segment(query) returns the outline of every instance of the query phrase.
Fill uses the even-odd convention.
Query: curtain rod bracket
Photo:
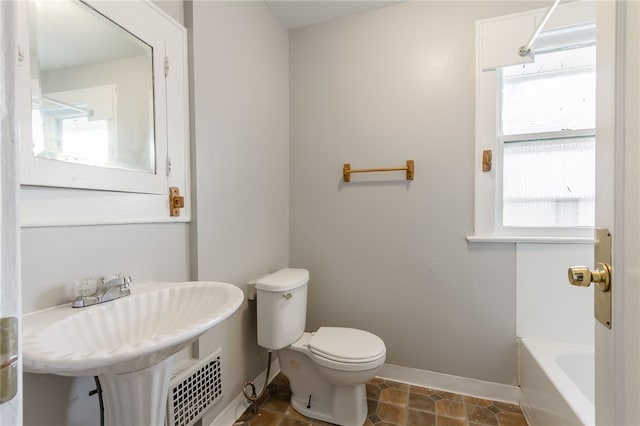
[[[530,54],[531,50],[532,49],[525,47],[527,46],[521,46],[518,52],[521,57],[524,57]]]

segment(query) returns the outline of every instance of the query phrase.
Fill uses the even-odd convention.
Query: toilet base
[[[304,402],[301,397],[292,393],[291,402],[291,406],[299,413],[307,417],[343,426],[362,426],[366,420],[368,409],[366,399],[365,384],[354,387],[334,387],[333,412],[329,413],[325,407],[313,401],[313,395],[311,395],[311,404],[308,400]]]
[[[294,346],[277,351],[280,362],[281,371],[289,380],[292,394],[291,401],[291,406],[304,416],[344,426],[361,426],[365,422],[368,412],[365,383],[343,386],[330,383],[321,375],[319,370],[326,367],[319,366],[300,349]],[[378,368],[369,373],[372,379]]]

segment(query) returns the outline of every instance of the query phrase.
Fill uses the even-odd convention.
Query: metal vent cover
[[[203,413],[209,409],[222,395],[221,351],[219,350],[173,377],[170,384],[167,405],[166,426],[190,426],[200,419]]]

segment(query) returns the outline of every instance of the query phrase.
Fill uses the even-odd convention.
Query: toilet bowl
[[[381,368],[386,358],[386,347],[380,338],[369,332],[352,328],[332,327],[321,327],[314,333],[305,332],[306,318],[307,288],[309,276],[308,270],[287,268],[261,278],[256,283],[258,345],[278,353],[281,371],[289,379],[292,393],[291,406],[305,416],[344,426],[360,426],[365,422],[367,414],[366,384]]]
[[[292,393],[291,402],[292,407],[305,416],[341,425],[359,426],[365,422],[367,414],[366,391],[365,385],[381,369],[386,357],[386,348],[381,339],[368,332],[352,328],[322,327],[315,333],[305,333],[295,342],[289,346],[278,351],[281,371],[289,379]]]

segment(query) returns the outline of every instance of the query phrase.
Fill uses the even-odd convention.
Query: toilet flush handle
[[[293,297],[291,292],[283,294],[283,297],[288,300],[292,298]]]

